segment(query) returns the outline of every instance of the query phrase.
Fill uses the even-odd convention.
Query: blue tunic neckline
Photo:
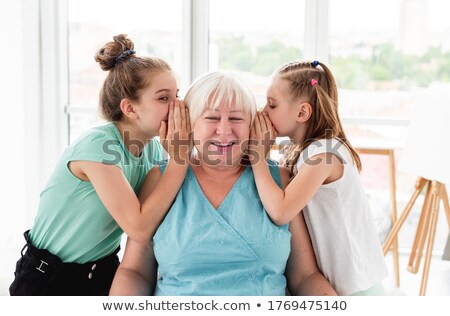
[[[188,176],[193,178],[195,185],[195,191],[208,206],[208,208],[212,209],[215,213],[220,212],[228,203],[236,188],[242,180],[244,177],[244,173],[248,172],[249,168],[247,166],[233,185],[217,209],[210,202],[201,188],[200,184],[191,166],[189,166],[188,169]]]

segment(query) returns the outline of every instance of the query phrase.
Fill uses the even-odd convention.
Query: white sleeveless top
[[[314,142],[302,152],[297,163],[297,171],[310,157],[314,163],[314,156],[326,152],[335,154],[343,161],[344,171],[342,177],[334,182],[323,185],[309,202],[303,211],[305,219],[309,232],[319,268],[335,289],[339,295],[349,295],[356,292],[366,290],[377,284],[386,277],[388,273],[377,232],[371,214],[366,194],[363,189],[358,170],[354,164],[350,153],[346,146],[336,139],[323,139]]]

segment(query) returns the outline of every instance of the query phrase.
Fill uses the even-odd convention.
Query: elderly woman
[[[318,269],[303,217],[299,214],[289,225],[277,226],[271,222],[262,205],[257,192],[251,166],[246,164],[245,153],[252,123],[256,113],[255,100],[247,86],[232,74],[213,72],[200,77],[190,88],[185,97],[186,105],[189,109],[193,132],[194,148],[184,182],[174,202],[153,238],[153,244],[148,248],[129,239],[122,262],[116,274],[110,293],[116,295],[284,295],[287,288],[292,295],[326,295],[336,293]],[[148,174],[140,194],[142,200],[151,193],[167,166],[163,165],[152,169]],[[286,187],[290,172],[271,163],[270,168],[272,176],[280,187]]]

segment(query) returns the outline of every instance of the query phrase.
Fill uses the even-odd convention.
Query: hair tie
[[[314,67],[312,68],[316,68],[319,64],[319,61],[315,60],[310,64]]]
[[[314,86],[318,84],[318,81],[315,79],[311,79],[310,83],[311,83],[312,86]]]
[[[136,53],[134,50],[127,49],[129,50],[126,50],[120,54],[116,57],[114,65],[115,65],[125,59],[129,56]]]

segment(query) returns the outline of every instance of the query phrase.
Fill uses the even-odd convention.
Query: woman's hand
[[[277,134],[266,112],[257,112],[251,131],[250,137],[249,148],[249,154],[252,166],[262,159],[265,161],[266,157],[275,141]]]
[[[169,115],[167,125],[163,120],[159,131],[161,143],[164,148],[168,153],[171,159],[180,164],[184,164],[188,162],[190,152],[192,148],[191,127],[189,112],[185,105],[184,101],[178,99],[170,103],[169,108]]]

